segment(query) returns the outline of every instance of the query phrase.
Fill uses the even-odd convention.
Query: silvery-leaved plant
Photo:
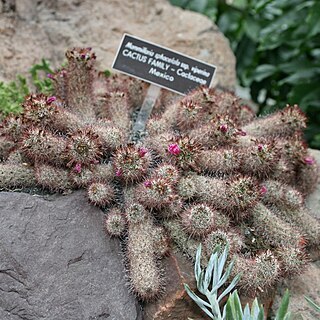
[[[201,245],[199,245],[196,255],[195,266],[195,275],[198,291],[206,296],[208,301],[204,300],[198,296],[190,288],[188,284],[184,284],[185,289],[191,298],[207,315],[210,319],[219,320],[265,320],[263,304],[262,306],[255,297],[250,310],[249,303],[243,309],[237,290],[230,293],[236,286],[241,276],[237,275],[229,282],[229,277],[233,268],[234,260],[226,267],[226,262],[228,257],[229,245],[225,247],[221,254],[220,246],[216,247],[208,263],[207,268],[201,269]],[[289,297],[288,289],[282,300],[274,320],[289,320],[291,315],[288,311]],[[221,308],[221,300],[229,294],[226,304]],[[218,290],[225,287],[224,290],[219,294]],[[226,282],[230,285],[225,286]]]

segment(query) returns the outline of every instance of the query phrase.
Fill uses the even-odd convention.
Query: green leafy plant
[[[185,290],[193,301],[213,320],[264,320],[264,308],[255,297],[250,310],[249,303],[243,309],[237,290],[233,291],[229,296],[227,301],[223,308],[221,307],[223,300],[235,287],[240,279],[240,275],[236,275],[230,283],[229,279],[233,266],[234,260],[225,269],[225,265],[228,257],[229,245],[227,245],[221,254],[220,246],[216,247],[205,269],[201,269],[201,245],[199,245],[196,255],[195,265],[194,269],[197,287],[200,293],[207,297],[208,302],[204,300],[191,290],[188,284],[184,284]],[[288,311],[289,299],[289,293],[287,289],[282,300],[274,320],[289,320],[291,315]],[[223,289],[228,282],[229,284],[223,291]]]
[[[281,0],[277,1],[265,0],[254,1],[250,0],[236,0],[232,1],[218,0],[170,0],[173,4],[202,13],[213,19],[229,40],[237,59],[237,75],[240,85],[250,89],[252,99],[260,105],[260,114],[265,114],[283,107],[287,104],[298,104],[307,115],[309,120],[309,125],[306,131],[306,137],[311,147],[320,148],[320,91],[317,86],[320,81],[320,21],[320,2],[316,0],[303,1],[299,0]]]
[[[54,72],[51,68],[49,63],[46,59],[42,59],[40,64],[34,64],[29,71],[32,78],[32,84],[36,89],[37,92],[42,93],[49,95],[53,92],[53,87],[52,82],[47,76],[48,74],[52,74]]]
[[[48,79],[46,75],[53,72],[51,69],[48,61],[43,58],[40,64],[34,64],[29,71],[31,77],[31,81],[28,81],[27,78],[20,75],[18,75],[16,81],[12,81],[8,83],[0,82],[0,116],[3,117],[11,113],[19,113],[22,111],[21,104],[26,96],[32,91],[34,91],[50,95],[53,91],[52,81]]]
[[[17,81],[13,81],[8,83],[0,82],[0,113],[4,116],[10,113],[17,113],[21,112],[21,103],[26,95],[29,93],[29,87],[28,89],[26,78],[21,76],[17,76]]]

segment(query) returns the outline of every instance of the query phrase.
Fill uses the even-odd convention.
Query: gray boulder
[[[132,295],[128,292],[119,240],[111,239],[105,234],[103,213],[88,203],[84,192],[79,191],[67,196],[56,195],[45,198],[22,193],[0,192],[0,320],[95,320],[131,320],[140,319],[140,308]]]

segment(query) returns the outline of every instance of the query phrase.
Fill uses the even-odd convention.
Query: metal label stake
[[[158,86],[151,84],[149,87],[146,95],[136,120],[133,126],[133,140],[136,141],[142,138],[144,134],[146,123],[152,111],[158,97],[159,97],[161,88]]]

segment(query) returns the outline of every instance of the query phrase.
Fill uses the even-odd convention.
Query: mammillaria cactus
[[[25,98],[22,115],[8,117],[1,123],[0,156],[0,189],[40,187],[52,192],[64,192],[79,188],[86,188],[89,202],[102,208],[106,215],[106,230],[109,235],[121,237],[124,242],[126,261],[133,291],[143,300],[155,299],[164,290],[165,280],[160,261],[170,248],[177,247],[190,258],[194,258],[199,242],[205,248],[203,256],[208,258],[217,244],[224,246],[229,242],[231,256],[236,257],[235,271],[244,273],[239,284],[242,291],[251,294],[267,291],[282,277],[300,272],[307,261],[307,249],[320,245],[320,223],[308,213],[304,205],[305,196],[315,188],[318,177],[318,166],[310,155],[301,137],[301,132],[306,126],[306,118],[297,106],[287,106],[284,110],[259,119],[231,93],[200,87],[181,99],[167,94],[161,96],[146,125],[146,131],[141,141],[133,142],[131,128],[146,89],[142,82],[123,76],[104,77],[94,69],[95,56],[90,48],[75,48],[67,52],[68,65],[50,76],[54,84],[55,96],[48,97],[42,94],[33,94]]]

